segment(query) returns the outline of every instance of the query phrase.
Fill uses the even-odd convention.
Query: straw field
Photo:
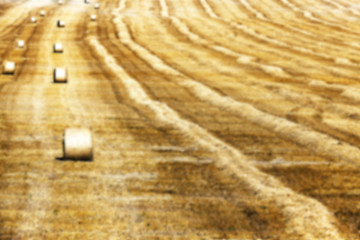
[[[102,0],[87,4],[82,0],[65,0],[62,6],[51,0],[38,1],[34,0],[0,1],[0,63],[15,62],[13,74],[0,74],[0,239],[228,239],[351,240],[360,239],[360,74],[360,4],[355,0]],[[91,131],[91,140],[85,143],[93,161],[74,161],[64,158],[64,129],[85,128]],[[67,80],[62,84],[54,84],[54,68],[66,68]],[[61,54],[54,52],[54,43],[61,43],[64,50]],[[60,18],[67,26],[60,29],[56,23]],[[20,39],[24,41],[24,48],[16,46]],[[81,137],[73,144],[82,146]],[[31,23],[30,17],[37,17],[36,23]]]

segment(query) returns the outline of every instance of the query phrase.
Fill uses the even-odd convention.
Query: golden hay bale
[[[90,20],[92,21],[96,21],[97,17],[97,15],[93,14],[90,16]]]
[[[54,82],[57,83],[67,83],[67,72],[65,68],[55,68],[54,71]]]
[[[24,40],[18,40],[17,43],[17,47],[20,48],[24,48],[25,47],[25,43]]]
[[[58,20],[57,22],[57,26],[60,27],[65,27],[65,21],[61,20]]]
[[[100,5],[99,3],[95,3],[94,5],[94,9],[99,9]]]
[[[55,43],[53,47],[53,52],[56,53],[63,53],[63,45],[60,43]]]
[[[47,13],[43,10],[41,10],[39,14],[40,16],[44,17],[46,14]]]
[[[31,17],[30,20],[31,23],[36,23],[37,22],[37,18],[35,17]]]
[[[93,154],[92,139],[90,130],[86,128],[67,128],[64,132],[64,138],[63,147],[64,155],[64,159],[71,160],[92,160],[93,156]]]
[[[58,0],[58,5],[62,5],[63,3],[63,1],[62,0]]]
[[[14,74],[15,70],[15,63],[13,63],[15,62],[5,61],[3,65],[3,68],[2,73],[5,74]]]

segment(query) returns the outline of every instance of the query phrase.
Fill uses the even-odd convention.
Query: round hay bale
[[[100,8],[100,4],[99,3],[95,3],[94,5],[94,9],[99,9]]]
[[[61,20],[58,20],[57,22],[57,26],[60,27],[65,27],[65,21]]]
[[[84,0],[85,5],[86,4],[89,4],[90,2],[90,0]]]
[[[67,70],[64,68],[55,68],[54,71],[54,83],[67,83]]]
[[[2,73],[4,74],[13,75],[15,71],[15,64],[14,62],[6,61],[5,63],[4,61]]]
[[[40,11],[40,16],[44,17],[46,14],[47,13],[43,10]]]
[[[24,48],[25,47],[25,43],[24,40],[18,40],[17,43],[17,47],[20,48]]]
[[[63,1],[62,0],[58,0],[58,5],[62,5],[63,3]]]
[[[64,159],[69,160],[87,160],[91,161],[93,158],[93,150],[91,133],[89,129],[85,128],[67,128],[64,132],[64,138],[63,147],[64,155]]]
[[[63,45],[60,43],[55,43],[53,47],[53,52],[56,53],[63,53]]]
[[[37,18],[33,16],[33,17],[30,18],[30,22],[32,23],[36,23],[37,22]]]
[[[90,16],[90,20],[92,21],[96,21],[97,19],[97,15],[93,14]]]

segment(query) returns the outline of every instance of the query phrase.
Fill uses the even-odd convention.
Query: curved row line
[[[304,49],[309,53],[315,54],[319,53],[319,57],[321,54],[319,52],[317,46],[321,40],[321,46],[327,50],[322,53],[323,56],[329,55],[329,51],[334,54],[346,56],[342,54],[342,50],[341,46],[345,46],[355,48],[359,48],[352,43],[346,44],[347,38],[346,40],[338,38],[332,40],[337,42],[335,43],[328,42],[328,38],[324,38],[317,33],[316,34],[294,27],[289,24],[285,25],[269,19],[265,20],[257,18],[261,21],[256,21],[256,24],[252,24],[252,27],[259,27],[263,30],[266,30],[266,33],[273,35],[276,39],[280,38],[288,44],[292,46],[296,45],[298,47]],[[223,5],[232,3],[228,8],[229,10],[238,8],[240,7],[237,2],[223,1]],[[280,17],[282,12],[275,9],[271,12],[277,13]],[[258,14],[266,14],[269,12],[261,12],[257,10],[253,10]],[[252,7],[247,1],[241,0],[242,4],[250,5]],[[235,20],[238,14],[234,11],[233,16]],[[351,56],[358,55],[358,53],[354,52]],[[252,22],[246,21],[246,25]],[[247,6],[243,9],[239,9],[242,10],[247,9]],[[335,37],[331,34],[331,38]],[[306,48],[301,46],[306,45]],[[328,34],[325,31],[324,34]]]
[[[219,20],[226,23],[230,26],[240,30],[245,33],[259,40],[267,42],[280,48],[284,50],[284,48],[293,50],[301,54],[306,54],[306,55],[319,57],[325,60],[333,62],[333,63],[340,64],[351,67],[357,67],[358,65],[357,63],[353,63],[351,60],[344,57],[333,57],[326,54],[303,47],[299,46],[290,45],[277,39],[266,36],[252,28],[244,24],[240,24],[232,21],[228,19],[224,19],[219,16],[215,14],[211,7],[205,0],[201,0],[203,7],[210,17],[215,18],[213,19]]]
[[[270,82],[265,84],[261,81],[256,79],[251,81],[247,80],[244,81],[253,86],[251,88],[255,88],[254,84],[262,88],[260,92],[264,92],[264,88],[269,89],[277,95],[279,95],[285,99],[298,103],[304,106],[313,105],[318,110],[316,114],[325,115],[326,114],[325,120],[330,119],[337,119],[336,115],[330,115],[329,112],[342,115],[343,117],[347,117],[350,115],[354,115],[358,116],[360,114],[360,110],[346,105],[327,101],[326,99],[311,93],[304,93],[302,88],[296,92],[286,87],[286,84],[280,83],[274,83]],[[239,63],[240,62],[244,64],[258,66],[261,64],[253,63],[254,58],[251,56],[242,55],[220,46],[215,46],[191,32],[185,24],[175,17],[168,14],[168,8],[165,0],[160,0],[161,12],[163,17],[171,20],[174,26],[183,34],[196,44],[200,45],[204,45],[214,50],[229,56],[237,58]],[[360,93],[358,89],[337,84],[338,85],[331,85],[321,81],[309,79],[309,87],[319,87],[319,84],[332,91],[339,91],[341,96],[348,98],[358,103],[359,99],[358,94]],[[261,65],[262,69],[266,68],[267,72],[271,75],[278,75],[283,76],[281,71],[277,71],[276,67]],[[353,125],[353,126],[358,124],[351,119],[347,121]],[[242,88],[247,88],[242,82],[238,84],[245,86]],[[347,128],[345,132],[351,133]],[[288,78],[298,78],[294,77],[288,76]],[[292,116],[297,112],[292,112]],[[329,128],[333,128],[332,124]],[[313,83],[318,83],[317,85]]]
[[[331,67],[321,66],[322,69],[327,69],[327,71],[333,75],[335,74],[339,75],[344,78],[344,77],[348,77],[340,72],[344,72],[344,69],[342,68]],[[265,37],[261,38],[260,36],[261,39],[259,40],[267,41],[271,43],[283,51],[283,50],[287,50],[284,48],[289,48],[281,42],[277,41],[278,40],[270,39]],[[243,29],[247,30],[247,33],[252,35],[255,39],[256,38],[259,36],[257,32],[255,32],[251,29],[245,28],[247,27],[237,26]],[[306,65],[306,69],[313,71],[314,70],[314,65]],[[349,62],[342,59],[335,59],[339,62],[340,61],[345,63]],[[259,45],[260,49],[258,49],[259,52],[262,47],[264,46],[260,45]],[[293,60],[291,58],[289,55],[289,62]],[[300,66],[304,64],[303,62],[299,62]],[[273,50],[267,50],[265,51],[273,52]],[[293,55],[296,57],[301,56],[299,55]],[[285,54],[283,53],[285,52],[281,52],[281,55]],[[301,51],[303,49],[297,49]],[[330,60],[333,62],[336,60]]]
[[[122,25],[117,24],[118,36],[122,43],[127,46],[150,65],[155,70],[172,77],[171,79],[181,86],[185,87],[202,101],[208,102],[220,108],[237,114],[243,118],[276,133],[286,139],[290,140],[308,148],[317,153],[330,159],[341,159],[350,163],[357,164],[357,160],[360,156],[360,150],[346,143],[340,146],[338,141],[328,136],[308,129],[291,121],[265,113],[255,108],[251,105],[246,103],[238,102],[231,98],[222,96],[216,92],[202,84],[191,79],[168,65],[162,60],[142,46],[135,42],[130,36],[127,29]],[[349,152],[354,153],[349,155]]]
[[[194,43],[200,45],[204,45],[208,47],[225,55],[236,58],[239,63],[251,65],[262,68],[262,69],[267,71],[270,75],[275,72],[275,77],[277,72],[279,77],[287,77],[293,79],[299,78],[295,76],[289,76],[280,68],[255,62],[257,60],[255,56],[245,55],[235,52],[232,50],[218,45],[214,45],[206,40],[197,35],[191,31],[189,29],[187,25],[179,19],[173,16],[169,16],[168,14],[166,2],[163,0],[161,0],[160,4],[162,7],[162,13],[163,17],[171,20],[173,24],[179,32],[186,36]],[[337,84],[337,90],[342,91],[347,91],[351,90],[351,92],[358,92],[357,88],[347,87]],[[342,96],[347,96],[351,99],[357,102],[358,98],[349,94],[345,94]],[[271,86],[271,84],[278,86],[279,87],[284,85],[282,84],[268,83],[267,86]],[[310,79],[305,83],[311,83],[318,80]],[[262,80],[258,82],[263,82]],[[301,81],[301,79],[298,80]]]
[[[320,0],[318,5],[317,5],[308,9],[313,12],[320,18],[332,23],[337,23],[341,22],[346,25],[348,23],[345,21],[356,21],[356,19],[359,15],[359,13],[356,9],[350,8],[348,8],[341,4],[337,1],[327,0]],[[306,2],[295,3],[293,4],[311,6],[312,2],[308,0],[304,1]],[[323,13],[324,10],[327,14],[325,16]]]
[[[248,163],[240,152],[212,136],[205,130],[194,124],[180,118],[179,115],[166,105],[160,102],[150,99],[137,81],[133,79],[117,64],[115,60],[99,42],[96,38],[90,38],[89,41],[103,59],[109,68],[117,74],[127,90],[129,97],[137,104],[150,109],[155,113],[158,120],[177,128],[186,135],[194,139],[200,146],[211,150],[217,157],[217,165],[230,170],[243,180],[263,197],[274,203],[281,209],[285,216],[289,220],[287,226],[290,233],[301,236],[305,233],[308,237],[340,237],[330,222],[323,222],[323,218],[320,224],[321,232],[306,233],[309,223],[302,221],[298,221],[300,217],[299,213],[305,210],[304,206],[316,209],[317,213],[329,219],[332,218],[326,209],[322,205],[317,202],[298,195],[287,188],[273,178],[260,172]],[[121,13],[122,8],[114,10],[114,21],[119,30],[120,39],[122,43],[129,47],[143,57],[147,53],[140,52],[142,48],[133,42],[122,19]],[[158,68],[175,73],[157,60]],[[311,212],[307,217],[318,219]]]
[[[214,46],[215,49],[224,53],[224,54],[238,58],[238,62],[245,63],[257,60],[256,59],[255,56],[247,55],[242,55],[221,46]],[[184,34],[188,34],[190,40],[197,41],[198,44],[202,44],[211,45],[203,40],[199,41],[200,37],[194,33],[189,31],[187,26],[178,19],[177,20],[172,17],[174,24],[178,29],[178,30]],[[344,85],[336,84],[337,89],[348,93],[342,93],[342,95],[348,98],[357,102],[359,100],[355,93],[359,92],[358,88],[354,87],[349,87]],[[339,58],[333,59],[329,56],[325,55],[321,57],[327,58],[331,58],[331,60],[340,64],[344,64],[345,65],[350,63],[348,59]],[[312,54],[315,53],[307,49],[299,48],[297,50]],[[254,35],[259,36],[259,33],[252,30],[248,30],[249,33]],[[310,86],[314,85],[312,83],[319,80],[309,78]],[[322,84],[328,86],[329,86],[333,89],[335,85],[327,84]],[[283,72],[283,69],[279,68],[281,69],[277,69],[278,72]],[[272,41],[272,39],[262,38],[263,40],[267,40]],[[283,46],[291,49],[291,46],[285,45]],[[273,69],[270,65],[268,69]],[[185,26],[179,26],[183,24]],[[291,78],[295,78],[292,75]],[[349,93],[352,92],[352,94]],[[277,43],[279,42],[274,42]]]
[[[334,75],[330,78],[336,78],[341,77],[341,79],[348,78],[349,80],[349,75],[347,74],[351,74],[351,76],[354,76],[355,70],[353,70],[348,73],[342,68],[333,66],[328,68],[325,64],[325,66],[320,66],[322,67],[317,70],[325,70],[332,75]],[[239,28],[243,29],[248,32],[247,33],[252,35],[253,37],[258,38],[258,37],[264,41],[269,42],[273,45],[277,46],[281,49],[288,49],[292,47],[290,47],[285,45],[281,42],[277,41],[277,40],[259,36],[259,33],[252,30],[242,26],[238,26]],[[302,72],[305,73],[308,71],[310,76],[311,76],[311,71],[312,71],[316,70],[313,65],[303,65],[305,63],[299,61],[297,67],[302,66],[308,70]],[[348,59],[341,58],[338,58],[330,60],[333,62],[341,63],[346,65],[348,64],[353,65],[353,63],[349,63]],[[301,48],[300,49],[296,49],[303,52],[308,52],[308,51]],[[264,47],[261,45],[257,45],[261,48]],[[285,53],[281,52],[281,55]],[[327,56],[323,56],[327,58],[329,57]],[[286,61],[285,64],[289,64]],[[288,59],[291,61],[291,58]],[[324,79],[319,79],[322,80],[326,80]],[[318,74],[314,74],[312,75],[316,75]],[[353,79],[353,77],[350,78]],[[296,55],[299,56],[301,55]]]
[[[351,8],[347,7],[342,3],[340,1],[326,0],[322,0],[324,3],[329,4],[336,7],[337,8],[345,11],[349,11],[351,13],[355,16],[360,16],[360,11],[359,11],[356,9]]]
[[[276,77],[285,78],[290,78],[291,76],[284,72],[282,68],[275,66],[268,65],[259,63],[256,62],[256,58],[252,56],[237,53],[228,48],[217,45],[213,45],[209,42],[189,30],[188,26],[182,22],[177,18],[173,16],[169,16],[167,5],[165,0],[160,0],[161,9],[162,17],[170,20],[173,24],[182,34],[186,36],[193,42],[197,44],[207,46],[215,51],[219,52],[228,56],[236,58],[239,63],[247,65],[258,68],[262,70],[268,74]]]
[[[232,27],[236,27],[243,32],[249,36],[253,37],[257,41],[266,41],[274,45],[281,50],[281,55],[278,53],[274,53],[274,56],[283,56],[287,51],[289,56],[288,58],[290,61],[292,57],[299,57],[299,54],[295,55],[289,55],[291,52],[295,51],[303,54],[306,53],[306,55],[314,57],[314,56],[321,57],[321,59],[335,63],[340,63],[344,65],[348,65],[350,67],[356,67],[357,65],[348,59],[339,57],[330,57],[332,56],[318,54],[312,50],[306,48],[300,47],[294,47],[285,43],[281,42],[276,39],[267,37],[258,32],[253,29],[248,27],[249,26],[234,23],[229,20],[225,19],[224,21],[232,25]],[[267,49],[263,51],[273,52],[272,48],[267,48]],[[307,68],[313,65],[306,65],[306,69]],[[234,39],[228,40],[234,43]],[[263,48],[265,47],[260,45],[259,47]],[[302,65],[305,63],[300,63],[298,64]],[[206,10],[209,7],[205,6]],[[332,69],[329,68],[329,71],[332,71]]]
[[[338,46],[347,46],[353,48],[353,53],[348,55],[357,55],[354,51],[359,48],[358,38],[348,43],[349,36],[342,35],[335,38],[336,34],[336,31],[323,30],[320,35],[318,28],[322,26],[318,23],[312,27],[317,31],[312,33],[311,28],[302,29],[302,26],[309,22],[302,22],[296,27],[292,26],[293,18],[286,17],[287,11],[282,11],[282,8],[278,10],[278,7],[271,5],[274,1],[266,1],[260,4],[263,8],[263,11],[259,11],[257,12],[266,15],[270,13],[275,14],[278,19],[279,17],[282,21],[278,21],[271,16],[271,21],[258,21],[252,26],[257,28],[264,26],[261,31],[266,30],[267,34],[271,34],[276,38],[280,38],[284,41],[288,41],[288,44],[295,45],[298,41],[300,45],[297,44],[298,47],[302,47],[301,44],[305,43],[307,48],[317,52],[319,52],[319,42],[320,41],[324,50],[324,54],[328,55],[329,51],[331,50],[333,54],[342,56],[342,49]],[[227,8],[229,9],[235,9],[240,7],[237,1]],[[233,20],[238,17],[235,11],[233,15]],[[223,1],[222,4],[230,4],[230,1]],[[334,42],[332,44],[328,43],[330,40]],[[284,26],[283,22],[289,23]],[[247,24],[252,22],[246,21]],[[225,18],[229,18],[227,14]],[[271,28],[271,30],[267,30],[267,28]],[[267,10],[271,8],[271,11]],[[283,19],[289,19],[286,21]]]
[[[321,24],[317,22],[312,22],[300,15],[290,10],[279,1],[268,1],[260,0],[262,1],[260,6],[263,12],[271,13],[267,9],[274,9],[274,13],[280,16],[281,23],[284,19],[288,26],[294,25],[297,28],[310,32],[313,34],[318,35],[318,32],[321,31],[321,37],[323,36],[329,39],[335,38],[341,42],[347,42],[351,45],[355,43],[359,40],[359,35],[353,32],[346,31],[342,31],[335,27],[331,27]],[[354,24],[350,27],[357,27]]]
[[[288,1],[289,0],[281,0],[281,4],[282,3],[290,9],[295,12],[298,12],[302,14],[304,18],[305,18],[311,21],[319,23],[319,24],[331,27],[334,27],[348,33],[358,35],[358,32],[354,32],[354,29],[351,29],[342,25],[336,24],[332,22],[320,19],[320,18],[314,16],[312,12],[299,8],[298,6],[293,3]]]

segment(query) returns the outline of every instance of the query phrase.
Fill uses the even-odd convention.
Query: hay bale
[[[62,5],[63,3],[63,1],[62,0],[58,0],[58,5]]]
[[[43,17],[47,14],[46,13],[44,10],[41,10],[39,15]]]
[[[58,20],[57,22],[57,26],[60,27],[65,27],[65,21],[61,20]]]
[[[64,155],[64,159],[69,160],[87,160],[91,161],[93,158],[93,154],[92,139],[90,130],[86,128],[67,128],[64,132],[64,138],[63,147]]]
[[[92,21],[96,21],[97,17],[97,15],[93,14],[90,16],[90,20]]]
[[[60,43],[55,43],[53,47],[53,52],[56,53],[63,53],[63,45]]]
[[[95,9],[99,9],[100,5],[99,3],[95,3],[94,8]]]
[[[55,68],[54,71],[54,83],[67,83],[67,72],[65,68]]]
[[[17,43],[17,47],[20,48],[24,48],[25,47],[25,43],[24,40],[18,40]]]
[[[85,5],[86,4],[89,4],[90,2],[90,0],[84,0]]]
[[[15,71],[15,64],[14,62],[6,61],[5,63],[4,61],[2,73],[5,74],[13,75]]]
[[[33,17],[30,18],[30,22],[32,23],[36,23],[37,22],[37,18],[33,16]]]

